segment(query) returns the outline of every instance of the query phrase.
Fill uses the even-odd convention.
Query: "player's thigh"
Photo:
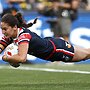
[[[83,60],[88,59],[88,56],[90,56],[90,51],[88,49],[78,46],[74,46],[74,56],[72,60],[73,61],[79,61]]]

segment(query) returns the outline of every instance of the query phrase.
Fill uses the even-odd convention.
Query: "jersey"
[[[56,38],[50,37],[42,38],[35,33],[30,31],[30,30],[23,28],[24,29],[20,28],[18,30],[18,34],[16,38],[15,39],[9,38],[5,38],[5,36],[1,38],[3,39],[0,40],[0,44],[2,44],[6,47],[8,45],[13,42],[18,45],[18,44],[27,43],[29,44],[28,53],[29,54],[45,60],[56,61],[61,61],[59,60],[64,61],[71,61],[74,55],[74,49],[72,45],[71,45],[67,42],[60,38]]]

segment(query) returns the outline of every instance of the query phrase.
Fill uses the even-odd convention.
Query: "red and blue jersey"
[[[16,38],[15,39],[9,38],[5,38],[5,37],[4,35],[0,41],[0,44],[4,45],[5,47],[13,42],[14,43],[18,45],[19,44],[23,43],[27,43],[29,44],[28,53],[28,54],[33,55],[39,58],[52,61],[56,61],[65,60],[63,59],[71,60],[73,58],[74,54],[74,49],[72,45],[71,45],[67,42],[62,39],[58,38],[54,38],[50,37],[42,38],[35,33],[30,31],[31,30],[25,29],[23,29],[19,28],[18,30],[18,34]]]

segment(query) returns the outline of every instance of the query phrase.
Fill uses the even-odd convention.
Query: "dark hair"
[[[32,24],[31,22],[27,24],[26,24],[25,20],[23,18],[22,14],[18,12],[14,17],[12,14],[8,13],[3,16],[1,20],[1,22],[5,22],[6,23],[12,27],[15,27],[13,26],[17,25],[19,29],[21,27],[27,28],[30,27],[34,24],[35,24],[38,18],[35,18]]]
[[[4,15],[3,16],[1,20],[1,22],[4,22],[8,24],[9,26],[14,27],[16,24],[18,27],[18,22],[17,18],[12,15],[13,14],[8,13]]]
[[[32,26],[34,24],[36,24],[38,18],[35,18],[32,24],[31,22],[27,24],[26,24],[25,20],[24,20],[22,15],[19,11],[15,16],[18,20],[19,22],[19,26],[21,27],[28,28]]]

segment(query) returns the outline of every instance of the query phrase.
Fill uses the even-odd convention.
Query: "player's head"
[[[10,37],[11,36],[12,37],[15,30],[16,33],[17,28],[18,28],[22,27],[27,28],[31,26],[36,23],[37,19],[38,18],[35,19],[33,23],[26,24],[25,20],[23,18],[21,13],[17,13],[15,16],[10,13],[8,13],[4,15],[1,20],[1,24],[2,32],[5,36],[9,36]],[[11,34],[11,31],[13,31],[12,35],[8,35]],[[6,33],[6,31],[7,31],[7,32]]]
[[[24,19],[23,21],[22,14],[21,13],[17,13],[15,16],[10,13],[6,13],[8,14],[3,15],[3,18],[2,16],[1,22],[7,23],[9,26],[14,27],[16,25],[18,28],[23,27]]]
[[[9,14],[5,14],[2,18],[1,21],[1,26],[2,32],[7,38],[11,37],[15,38],[17,36],[18,24],[18,19],[14,16],[12,14],[8,13]]]
[[[12,27],[14,27],[16,24],[18,27],[18,19],[16,17],[9,13],[6,14],[2,17],[1,22],[2,24],[2,22],[7,24]]]
[[[2,17],[1,22],[5,22],[6,23],[12,27],[16,25],[17,25],[18,28],[22,27],[27,28],[31,27],[33,24],[36,24],[38,18],[35,18],[33,23],[31,23],[31,22],[27,24],[24,19],[21,13],[19,12],[17,12],[16,15],[13,15],[9,13],[6,14]]]

